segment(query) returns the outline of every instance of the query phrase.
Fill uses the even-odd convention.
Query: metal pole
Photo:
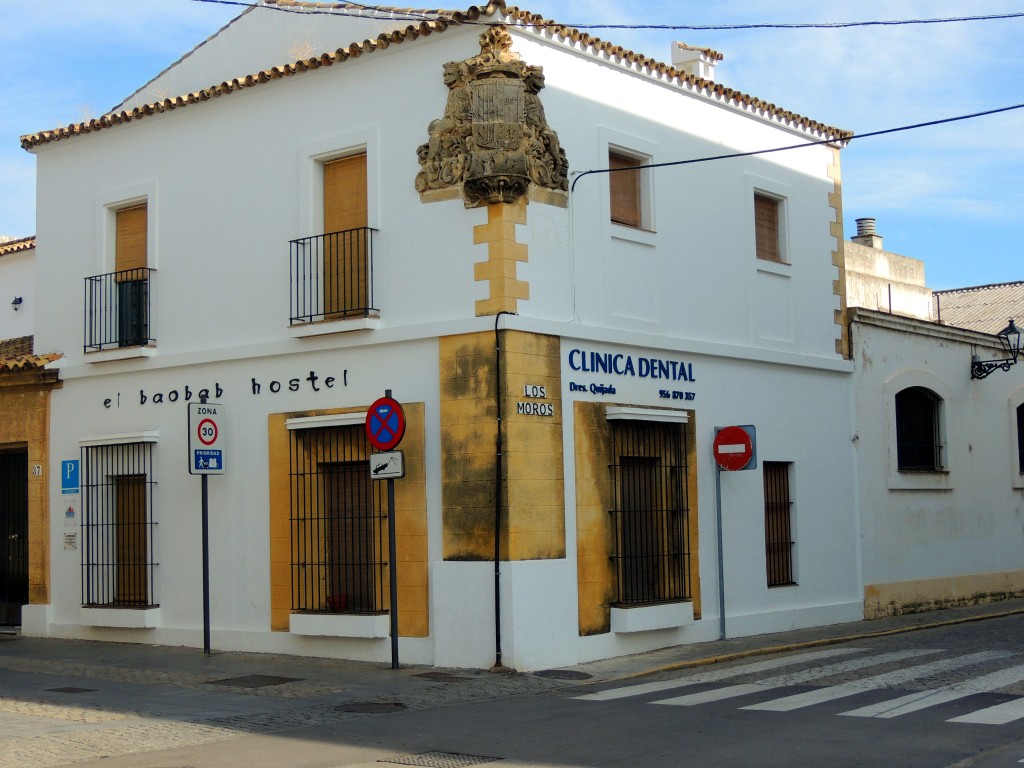
[[[390,622],[392,669],[399,669],[398,631],[398,597],[395,519],[394,478],[389,478],[387,482],[388,505],[390,599]]]
[[[725,589],[724,580],[723,520],[722,515],[721,480],[721,470],[716,464],[715,474],[716,478],[716,512],[717,534],[718,574],[719,607],[720,617],[720,639],[726,639]]]
[[[211,655],[210,608],[209,548],[209,519],[208,496],[208,476],[204,473],[201,478],[202,514],[202,563],[203,585],[203,610],[204,632],[204,654]]]
[[[398,630],[398,600],[397,567],[396,527],[395,516],[394,479],[388,478],[387,483],[388,509],[389,578],[390,586],[390,625],[392,669],[399,669]],[[385,396],[390,398],[392,394],[391,389],[385,389]]]

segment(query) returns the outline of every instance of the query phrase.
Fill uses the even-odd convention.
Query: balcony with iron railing
[[[109,349],[153,345],[155,341],[151,334],[150,311],[151,281],[154,270],[147,268],[138,268],[98,275],[85,278],[84,352],[95,352]]]
[[[373,228],[364,227],[298,239],[290,241],[290,325],[294,326],[332,320],[373,317],[378,313],[373,297]]]

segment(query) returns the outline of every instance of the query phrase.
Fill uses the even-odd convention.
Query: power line
[[[632,171],[685,165],[781,152],[834,143],[841,141],[849,142],[854,140],[874,137],[982,117],[1024,108],[1024,103],[947,118],[869,132],[840,139],[832,138],[761,150],[750,151],[644,165],[615,169],[594,169],[578,173],[570,189],[570,195],[578,182],[583,176],[621,171]]]
[[[858,21],[842,22],[776,23],[756,23],[717,25],[634,25],[618,24],[564,25],[582,29],[600,28],[605,29],[717,31],[754,30],[767,29],[834,29],[881,26],[919,25],[1024,18],[1024,11],[1015,13],[920,19]]]
[[[700,25],[644,24],[572,24],[552,21],[523,23],[516,26],[533,26],[570,27],[578,29],[594,29],[710,31],[813,29],[837,29],[884,26],[921,25],[1019,19],[1024,17],[1024,11],[998,14],[911,19],[834,22],[713,24]],[[241,0],[191,0],[196,2],[247,7],[252,8],[256,7],[280,12],[338,16],[363,16],[365,11],[382,14],[381,18],[418,21],[443,19],[447,16],[441,12],[418,13],[408,8],[386,10],[378,6],[349,2],[339,3],[332,9],[315,9],[307,7],[285,7],[274,5],[262,5]],[[493,22],[463,20],[464,24],[489,25]],[[352,8],[359,9],[350,13]]]

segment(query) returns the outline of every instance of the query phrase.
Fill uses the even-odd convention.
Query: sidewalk
[[[296,728],[324,728],[328,734],[337,723],[354,718],[547,692],[560,688],[635,677],[743,658],[1024,613],[1024,599],[911,615],[684,646],[534,673],[504,673],[409,666],[394,671],[387,665],[291,656],[222,652],[204,655],[202,649],[0,636],[0,768],[42,768],[73,763],[86,767],[95,762],[111,768],[182,765],[255,768],[268,758],[268,738]],[[346,763],[338,760],[338,746],[314,739],[301,741],[303,765],[346,765],[377,760],[373,753],[348,755]],[[274,750],[294,748],[278,737],[273,740]]]

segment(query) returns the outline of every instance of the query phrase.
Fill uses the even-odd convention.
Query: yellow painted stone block
[[[406,611],[400,601],[399,610],[399,637],[425,637],[429,636],[429,614],[425,611]]]

